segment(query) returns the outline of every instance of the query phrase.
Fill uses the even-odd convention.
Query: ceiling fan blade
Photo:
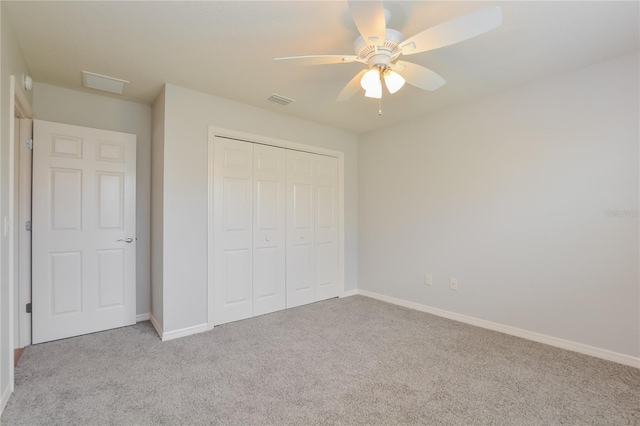
[[[497,6],[493,6],[451,19],[421,32],[409,38],[400,44],[403,54],[408,55],[433,50],[469,39],[496,28],[502,24],[502,16],[501,9]]]
[[[336,100],[337,102],[341,102],[349,100],[352,97],[361,89],[360,82],[362,77],[366,72],[368,70],[364,69],[353,78],[342,90],[338,96]]]
[[[408,83],[419,88],[430,91],[433,91],[445,84],[445,80],[435,72],[416,64],[404,61],[398,61],[392,65],[392,69],[400,74],[406,81]]]
[[[357,61],[358,57],[354,55],[309,55],[307,56],[300,56],[288,57],[274,58],[274,61],[294,61],[300,65],[319,65],[328,64],[347,63]]]
[[[386,20],[384,8],[380,0],[374,1],[348,0],[349,8],[356,27],[366,42],[373,45],[378,46],[384,43],[386,35]]]

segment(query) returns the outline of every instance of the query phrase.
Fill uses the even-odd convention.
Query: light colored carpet
[[[460,425],[483,424],[536,425],[559,424],[582,425],[613,425],[640,424],[640,370],[459,323],[360,296],[330,300],[217,327],[210,332],[162,343],[149,323],[28,347],[16,371],[16,389],[1,419],[3,425],[98,425],[169,424],[184,425],[217,424],[255,425],[262,424],[433,424]]]

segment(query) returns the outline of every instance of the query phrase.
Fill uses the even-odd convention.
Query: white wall
[[[9,217],[9,168],[11,161],[9,149],[12,142],[9,136],[10,121],[14,119],[14,113],[10,108],[10,76],[14,74],[17,82],[22,82],[22,74],[30,74],[16,41],[6,13],[0,8],[0,118],[0,230],[5,219]],[[11,363],[11,342],[13,331],[11,327],[10,306],[13,302],[10,297],[9,266],[9,239],[0,231],[0,246],[0,392],[1,398],[0,411],[3,407],[10,393],[13,389],[12,375],[13,367]],[[31,93],[27,93],[27,97],[31,103]]]
[[[150,243],[151,191],[150,187],[151,171],[151,107],[146,105],[40,83],[36,83],[34,87],[33,103],[34,115],[36,119],[134,134],[137,135],[137,181],[136,226],[137,239],[136,246],[136,310],[137,314],[145,314],[150,312]]]
[[[164,199],[163,195],[164,189],[164,143],[165,121],[165,90],[164,87],[152,107],[152,124],[151,175],[151,203],[152,209],[151,224],[151,314],[158,327],[163,328],[163,248]]]
[[[345,152],[345,285],[348,290],[357,288],[357,137],[350,133],[209,95],[167,84],[165,91],[164,180],[164,331],[174,331],[207,323],[207,135],[209,125]]]
[[[605,217],[605,209],[639,209],[639,58],[637,53],[558,75],[493,97],[360,136],[359,143],[359,288],[636,357],[640,356],[639,217]],[[448,290],[449,276],[459,278],[459,290]],[[424,274],[430,271],[434,277],[433,287],[424,286]]]

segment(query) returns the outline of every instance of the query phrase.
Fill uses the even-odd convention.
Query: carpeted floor
[[[379,424],[612,425],[640,424],[640,370],[490,331],[359,296],[335,299],[217,327],[210,332],[162,343],[149,323],[28,347],[16,371],[16,388],[1,419],[2,425],[100,425],[166,424],[185,425],[218,424],[248,425],[256,424]]]

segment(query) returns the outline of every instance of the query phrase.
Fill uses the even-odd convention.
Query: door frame
[[[22,169],[25,165],[25,157],[21,154],[28,149],[25,144],[27,140],[22,136],[24,128],[31,127],[31,140],[33,136],[33,121],[34,115],[26,95],[12,75],[12,87],[14,91],[14,106],[9,108],[14,110],[15,117],[19,119],[20,128],[19,130],[20,140],[17,148],[15,143],[16,129],[13,121],[10,127],[10,138],[12,142],[11,151],[12,165],[10,169],[10,201],[11,215],[16,211],[14,203],[16,192],[18,192],[18,216],[11,219],[12,224],[10,244],[14,244],[17,238],[19,245],[19,250],[15,254],[17,261],[11,262],[10,279],[13,284],[15,292],[14,297],[14,308],[18,313],[18,325],[14,324],[14,329],[17,333],[14,337],[14,348],[26,347],[31,344],[31,316],[26,311],[26,303],[31,302],[31,283],[30,276],[26,277],[19,272],[30,268],[31,262],[31,254],[25,255],[21,250],[25,244],[27,235],[30,239],[30,233],[16,231],[19,224],[17,224],[24,212],[23,200],[31,198],[31,185],[24,185]],[[20,171],[17,182],[14,179],[16,165]],[[14,268],[17,264],[18,270],[18,281],[15,280],[16,272]],[[28,172],[31,174],[31,167]]]
[[[15,253],[14,244],[17,238],[15,222],[17,218],[13,215],[16,207],[15,200],[16,191],[20,191],[20,182],[15,180],[15,173],[18,162],[15,139],[16,134],[15,117],[20,120],[33,118],[33,112],[29,101],[26,95],[15,76],[11,74],[9,89],[9,113],[11,114],[9,122],[9,176],[8,221],[9,225],[8,234],[8,275],[9,283],[8,287],[9,311],[8,315],[3,315],[4,318],[8,318],[10,331],[9,348],[2,348],[0,355],[3,364],[7,361],[10,365],[9,381],[11,393],[14,389],[14,351],[16,343],[20,343],[20,337],[16,331],[16,325],[20,328],[28,326],[23,322],[29,319],[27,313],[20,310],[18,305],[23,284],[15,281],[16,275],[16,263],[20,269],[21,258],[19,253]],[[17,309],[18,315],[18,324],[15,323],[15,315]],[[30,281],[27,285],[30,292]],[[3,399],[2,406],[6,403]]]
[[[338,219],[339,223],[338,250],[338,275],[340,296],[344,295],[345,273],[345,246],[344,175],[344,152],[327,149],[316,146],[294,142],[213,126],[208,126],[208,216],[207,220],[208,226],[207,235],[208,239],[207,252],[207,321],[209,330],[213,329],[213,242],[214,227],[213,218],[213,192],[214,142],[216,137],[234,139],[246,142],[271,146],[338,158]]]

